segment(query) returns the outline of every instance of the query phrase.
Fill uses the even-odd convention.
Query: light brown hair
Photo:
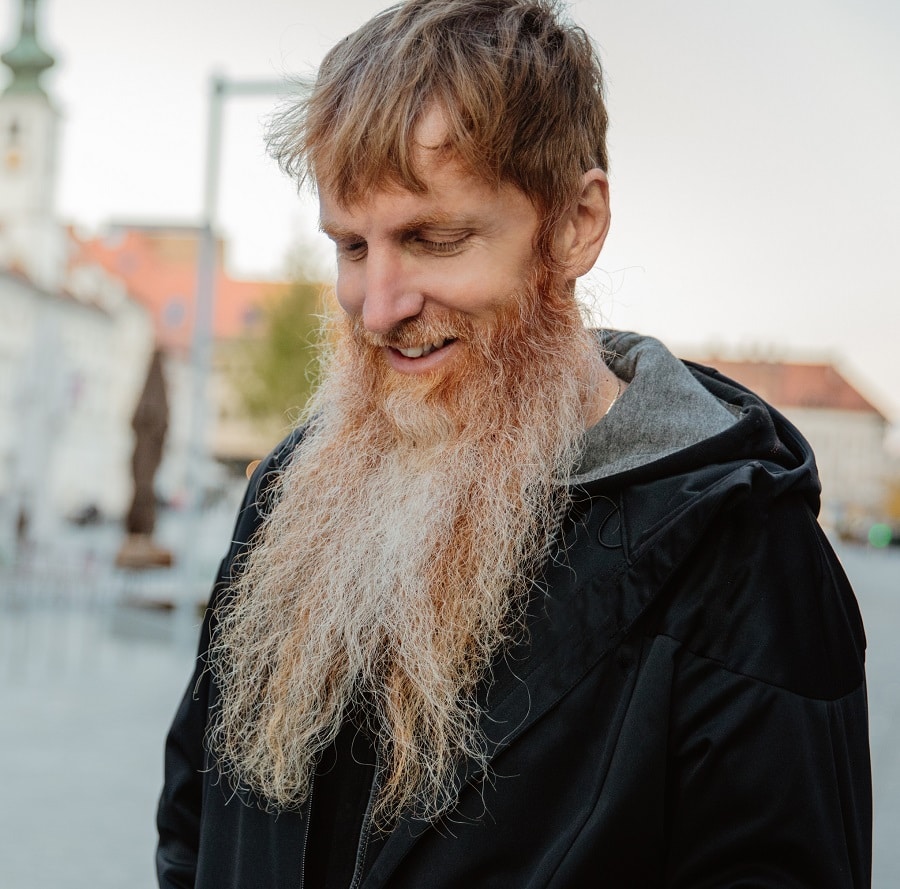
[[[285,171],[302,182],[327,188],[343,204],[353,203],[377,188],[395,184],[419,194],[427,189],[414,165],[416,124],[436,105],[442,110],[448,132],[445,146],[467,170],[495,186],[504,181],[514,184],[532,200],[543,219],[536,248],[548,260],[555,223],[580,193],[582,173],[593,167],[608,168],[606,137],[608,118],[604,102],[602,65],[585,31],[564,19],[559,5],[551,0],[408,0],[382,12],[339,43],[326,55],[312,89],[280,115],[269,132],[270,150]]]

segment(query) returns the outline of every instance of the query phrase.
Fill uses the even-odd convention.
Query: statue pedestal
[[[150,535],[142,534],[130,534],[125,539],[117,554],[115,561],[116,567],[137,570],[164,567],[171,567],[173,560],[172,552],[167,549],[156,544]]]

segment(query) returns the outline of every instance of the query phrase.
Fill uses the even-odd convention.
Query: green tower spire
[[[20,35],[14,47],[0,56],[0,60],[10,68],[13,74],[12,80],[6,88],[5,93],[38,93],[46,95],[39,81],[41,73],[55,64],[55,59],[39,45],[36,35],[35,12],[36,0],[22,0],[22,17]]]

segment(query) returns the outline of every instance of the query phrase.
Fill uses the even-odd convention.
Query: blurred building
[[[0,98],[0,267],[14,268],[43,290],[53,290],[60,285],[64,263],[64,237],[55,219],[54,206],[57,166],[59,112],[39,82],[42,75],[56,61],[39,44],[36,33],[35,0],[23,0],[20,34],[15,45],[0,56],[11,76]]]
[[[202,231],[197,227],[178,224],[154,224],[138,222],[111,223],[100,237],[81,237],[73,228],[69,264],[75,268],[83,264],[97,264],[122,281],[129,291],[151,314],[157,341],[167,353],[186,355],[192,346],[198,262]],[[226,247],[221,237],[217,242],[213,338],[220,342],[255,334],[260,328],[266,303],[285,292],[287,285],[273,282],[240,280],[229,275],[226,268]]]
[[[885,516],[891,481],[898,473],[897,461],[890,455],[886,443],[890,425],[885,415],[830,363],[801,363],[785,361],[727,360],[713,357],[699,360],[753,390],[792,421],[814,448],[822,485],[822,522],[838,530],[856,533],[867,530],[869,524]]]
[[[125,222],[112,224],[100,237],[84,237],[71,230],[70,267],[74,270],[93,263],[120,281],[152,317],[156,340],[165,352],[172,413],[169,450],[161,472],[161,486],[172,494],[186,487],[188,440],[191,430],[191,348],[193,343],[199,254],[202,230],[189,225]],[[281,282],[244,280],[232,277],[227,270],[225,242],[218,238],[216,251],[215,298],[212,326],[212,365],[207,394],[210,401],[208,443],[212,458],[238,467],[265,455],[284,431],[267,424],[249,420],[235,391],[234,379],[240,372],[241,350],[234,347],[242,340],[259,335],[264,324],[266,307],[286,293],[290,285]]]
[[[40,45],[34,0],[21,0],[21,22],[16,43],[0,56],[0,296],[0,561],[15,545],[16,536],[39,540],[47,538],[61,518],[91,510],[108,517],[121,517],[131,495],[132,417],[155,343],[162,347],[171,415],[165,460],[157,482],[164,499],[183,500],[198,487],[214,487],[218,480],[215,462],[191,463],[195,375],[191,363],[201,230],[188,225],[112,224],[101,236],[85,235],[73,226],[62,226],[55,211],[59,125],[59,111],[41,81],[55,59]],[[211,456],[240,466],[266,453],[282,431],[246,421],[232,383],[242,354],[233,344],[261,329],[266,303],[286,291],[286,284],[237,280],[226,272],[224,243],[218,242],[211,377],[205,386],[210,403],[203,423]]]
[[[129,296],[125,287],[95,263],[70,271],[67,262],[69,235],[56,219],[54,202],[57,165],[58,111],[41,84],[41,76],[55,61],[40,45],[36,33],[35,0],[23,0],[20,33],[14,46],[0,56],[9,78],[0,97],[0,559],[12,549],[16,539],[47,540],[61,517],[90,508],[116,515],[123,511],[130,495],[131,416],[152,349],[153,331],[149,313]]]

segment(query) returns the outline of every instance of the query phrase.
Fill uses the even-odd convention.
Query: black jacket
[[[362,854],[355,886],[442,889],[465,887],[691,887],[865,887],[870,883],[871,801],[862,623],[849,583],[816,521],[818,486],[812,454],[796,429],[754,396],[707,368],[690,367],[702,386],[740,411],[739,421],[720,434],[652,463],[575,488],[560,545],[530,603],[528,639],[496,662],[492,683],[481,690],[488,716],[483,725],[492,748],[492,781],[464,786],[456,812],[436,826],[403,821],[373,855]],[[303,813],[267,814],[230,793],[202,745],[206,718],[217,691],[198,667],[174,721],[166,746],[166,780],[159,808],[158,870],[161,887],[296,889],[302,887],[307,821]],[[257,493],[291,451],[291,438],[256,471],[238,519],[234,543],[222,566],[213,596],[225,590],[234,559],[258,527]],[[211,632],[209,617],[202,631],[201,655]]]

